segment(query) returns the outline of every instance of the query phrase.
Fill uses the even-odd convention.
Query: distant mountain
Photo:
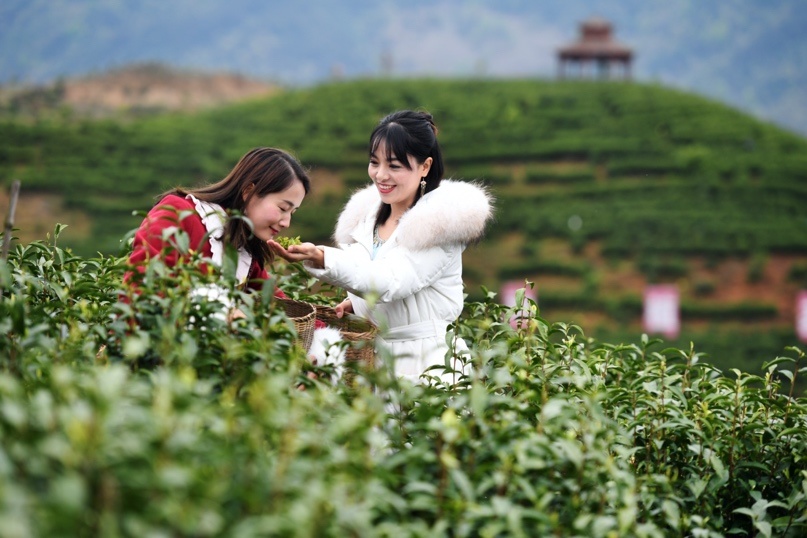
[[[42,83],[66,76],[95,73],[136,62],[159,62],[183,68],[229,71],[291,85],[306,85],[337,77],[432,75],[436,76],[555,77],[555,49],[576,38],[578,23],[594,15],[612,21],[618,39],[636,50],[635,78],[677,86],[719,99],[803,134],[807,134],[807,34],[807,13],[801,0],[710,2],[679,0],[566,0],[562,2],[537,2],[533,0],[472,1],[456,0],[301,0],[293,1],[231,0],[222,3],[204,0],[119,0],[111,3],[86,0],[5,0],[0,6],[0,83]]]

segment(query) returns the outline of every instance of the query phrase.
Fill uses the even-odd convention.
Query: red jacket
[[[172,194],[165,197],[154,207],[149,212],[135,234],[132,253],[129,258],[129,263],[142,273],[151,258],[160,257],[167,266],[174,266],[182,254],[163,240],[163,231],[172,227],[179,227],[189,236],[191,252],[201,252],[203,257],[210,258],[212,254],[206,228],[196,210],[193,201]],[[247,287],[254,290],[261,289],[263,282],[269,278],[267,271],[258,261],[253,259],[247,277]],[[275,297],[287,298],[279,288],[275,290]],[[129,272],[124,276],[124,282],[130,281],[133,273]]]

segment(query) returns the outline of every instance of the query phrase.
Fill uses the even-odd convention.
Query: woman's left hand
[[[313,268],[324,268],[324,252],[312,243],[306,243],[291,245],[286,249],[276,241],[268,239],[267,244],[273,253],[290,262],[308,262]]]

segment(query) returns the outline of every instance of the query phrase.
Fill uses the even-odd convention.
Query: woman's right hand
[[[352,303],[349,298],[345,300],[338,304],[334,309],[336,313],[337,318],[341,318],[347,313],[353,313],[353,307]]]
[[[274,240],[268,240],[267,244],[273,253],[290,262],[308,262],[312,267],[321,269],[324,268],[324,252],[312,243],[306,243],[291,245],[287,249]]]

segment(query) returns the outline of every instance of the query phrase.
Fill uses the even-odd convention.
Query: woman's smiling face
[[[254,227],[254,235],[263,241],[271,240],[290,225],[292,215],[302,203],[306,193],[302,181],[294,180],[290,186],[283,190],[260,197],[255,195],[247,202],[244,212],[245,216],[249,218]]]
[[[369,176],[375,184],[381,196],[381,200],[401,212],[407,210],[413,204],[417,192],[420,187],[420,181],[428,172],[431,162],[431,158],[427,158],[425,162],[419,164],[413,156],[407,156],[408,162],[403,163],[393,155],[387,155],[386,143],[381,141],[370,158],[368,169]]]

